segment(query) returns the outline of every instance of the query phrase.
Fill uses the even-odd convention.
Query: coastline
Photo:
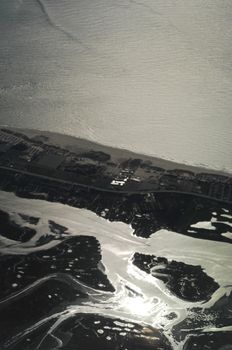
[[[166,170],[179,169],[186,171],[190,171],[196,174],[204,173],[205,174],[219,175],[228,177],[232,177],[232,171],[224,170],[220,170],[209,168],[199,165],[191,165],[177,162],[144,154],[141,154],[134,152],[121,148],[116,148],[105,145],[95,142],[69,135],[54,132],[31,129],[17,128],[6,126],[0,126],[0,129],[7,129],[12,131],[21,133],[31,139],[41,136],[44,138],[42,142],[45,144],[53,146],[58,146],[65,149],[73,152],[83,150],[84,151],[88,150],[92,150],[109,153],[111,156],[112,160],[135,159],[141,159],[144,161],[150,161],[155,166],[160,167]]]

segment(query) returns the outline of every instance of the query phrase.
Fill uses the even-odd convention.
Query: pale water
[[[155,0],[80,0],[1,0],[0,9],[0,124],[61,132],[107,144],[191,164],[202,164],[212,168],[232,170],[231,148],[232,144],[232,89],[231,56],[232,26],[231,28],[232,4],[231,0]]]

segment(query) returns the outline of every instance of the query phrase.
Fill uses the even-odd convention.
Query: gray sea
[[[0,124],[61,132],[134,151],[187,163],[232,171],[232,76],[231,72],[232,30],[232,0],[68,0],[1,0],[0,5]]]

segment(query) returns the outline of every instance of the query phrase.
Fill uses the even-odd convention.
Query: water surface
[[[232,38],[231,23],[232,3],[228,0],[187,1],[115,0],[56,1],[52,0],[2,0],[0,6],[0,75],[0,96],[1,102],[0,123],[15,126],[62,132],[142,153],[193,164],[203,164],[207,167],[232,170],[231,141],[232,82],[231,69],[231,42]]]

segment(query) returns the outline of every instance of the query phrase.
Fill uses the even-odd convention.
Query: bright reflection
[[[139,297],[131,297],[127,296],[123,302],[123,307],[127,309],[128,310],[130,314],[140,315],[141,316],[146,316],[150,314],[151,314],[153,306],[151,302],[148,300],[143,299],[145,298]]]

